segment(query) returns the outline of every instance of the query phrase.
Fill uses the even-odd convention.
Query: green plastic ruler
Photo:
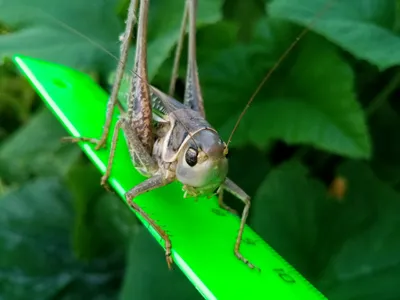
[[[247,258],[260,268],[261,272],[249,268],[235,257],[233,251],[240,219],[219,208],[215,197],[210,199],[202,198],[197,201],[191,198],[184,199],[180,183],[175,183],[142,195],[136,199],[137,203],[171,235],[173,257],[176,264],[206,299],[288,299],[293,300],[300,299],[313,300],[326,298],[307,281],[248,226],[245,231],[242,252]],[[72,136],[100,137],[105,117],[105,113],[108,96],[89,76],[64,66],[16,54],[14,61],[45,102]],[[120,133],[110,183],[123,200],[126,191],[145,179],[133,167],[122,133]],[[85,143],[79,143],[82,149],[103,174],[105,172],[109,148],[95,151],[92,145]],[[164,247],[163,241],[156,232],[142,220],[153,236]],[[114,125],[119,113],[117,110],[114,117]]]

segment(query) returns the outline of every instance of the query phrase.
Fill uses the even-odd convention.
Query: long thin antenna
[[[91,39],[74,28],[65,23],[60,20],[57,19],[43,11],[37,8],[34,8],[53,20],[55,22],[66,29],[84,39],[90,43],[91,44],[103,51],[118,62],[119,62],[119,58],[112,53],[99,43]],[[181,123],[181,124],[185,129],[188,133],[190,137],[196,145],[198,145],[197,144],[193,137],[188,129],[185,124],[178,119],[173,111],[171,109],[170,113],[172,113],[175,117],[177,121]],[[128,72],[130,72],[132,76],[136,76],[140,79],[147,83],[147,85],[151,88],[152,88],[151,84],[146,80],[141,77],[140,75],[133,71],[134,70],[129,69]],[[121,111],[125,111],[125,110],[119,101],[117,101],[118,107]],[[187,9],[186,6],[185,4],[185,9]]]
[[[318,19],[323,15],[334,2],[334,0],[326,2],[322,8],[315,16],[312,21],[307,25],[297,37],[280,57],[263,79],[253,93],[250,99],[241,113],[230,135],[227,144],[227,148],[231,141],[234,134],[248,109],[258,93],[266,82],[276,70],[282,62],[286,57],[303,37],[313,26]]]
[[[94,46],[101,50],[113,58],[118,62],[119,62],[119,58],[111,52],[104,47],[104,46],[92,39],[87,36],[76,29],[72,27],[60,20],[59,20],[51,15],[37,8],[34,8],[44,14],[47,17],[51,19],[55,22],[62,27],[84,39]],[[132,74],[140,78],[138,79],[144,80],[137,74],[134,71],[130,70],[128,71],[132,73]]]

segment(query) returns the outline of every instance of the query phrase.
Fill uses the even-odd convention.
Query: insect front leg
[[[235,215],[238,215],[237,211],[233,209],[226,204],[225,204],[223,200],[223,196],[224,188],[221,186],[218,191],[217,193],[218,197],[218,203],[220,207],[221,208],[226,210]]]
[[[237,258],[242,261],[251,268],[255,269],[253,268],[260,269],[254,265],[240,253],[240,246],[242,241],[242,237],[244,229],[249,212],[250,206],[251,206],[250,197],[238,186],[231,180],[228,177],[223,184],[223,188],[235,196],[242,201],[245,205],[242,215],[241,220],[240,226],[234,249],[234,252]]]
[[[169,269],[173,269],[172,268],[173,261],[171,255],[171,249],[172,247],[170,239],[166,232],[158,225],[140,208],[138,204],[133,201],[138,196],[144,193],[164,186],[173,181],[173,178],[165,178],[161,173],[150,178],[136,186],[126,193],[126,199],[129,205],[136,211],[152,226],[165,242],[165,253],[166,259]]]
[[[157,163],[140,140],[134,129],[131,128],[129,122],[123,118],[118,121],[114,129],[111,149],[106,172],[102,179],[102,185],[105,185],[110,175],[114,156],[119,135],[119,131],[122,127],[128,141],[129,150],[138,158],[140,165],[145,167],[148,173],[155,175],[134,187],[125,194],[125,197],[129,205],[143,217],[156,231],[163,239],[165,242],[165,253],[168,266],[171,270],[173,261],[171,255],[171,242],[166,232],[152,220],[150,216],[142,210],[133,200],[138,196],[146,192],[159,188],[168,184],[175,179],[172,177],[165,177],[163,173],[157,174],[158,168]]]
[[[80,142],[88,142],[96,145],[95,149],[98,150],[105,146],[106,141],[109,134],[110,128],[115,106],[118,100],[117,98],[119,89],[121,84],[125,68],[127,62],[130,44],[132,38],[134,25],[136,22],[136,18],[135,13],[137,6],[139,0],[131,0],[128,10],[128,14],[126,22],[126,27],[123,36],[122,44],[120,50],[120,58],[116,72],[116,77],[112,89],[111,95],[107,104],[106,119],[103,129],[102,135],[100,139],[85,137],[81,137],[77,138],[73,137],[68,137],[62,138],[62,141],[75,143]]]

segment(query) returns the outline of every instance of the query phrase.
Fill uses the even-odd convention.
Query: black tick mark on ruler
[[[213,213],[219,216],[226,216],[226,213],[221,209],[213,208],[212,211]]]
[[[243,242],[247,244],[248,245],[256,246],[255,245],[257,244],[255,240],[251,239],[246,237],[247,238],[243,238]]]
[[[63,81],[64,80],[57,79],[53,79],[53,84],[60,88],[65,89],[69,87],[70,86]]]

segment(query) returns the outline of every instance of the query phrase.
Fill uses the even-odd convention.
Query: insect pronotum
[[[139,0],[131,0],[129,5],[125,31],[121,40],[120,57],[115,79],[110,98],[107,105],[106,119],[100,139],[85,137],[65,139],[72,142],[84,141],[96,144],[96,151],[104,146],[109,134],[114,108],[118,101],[117,96],[121,83],[128,56],[128,51],[132,37],[134,24],[138,23],[135,60],[133,68],[127,109],[117,122],[112,134],[111,150],[106,171],[100,183],[105,185],[110,175],[118,137],[118,133],[121,128],[124,132],[132,160],[136,169],[148,179],[134,187],[126,193],[126,199],[130,206],[134,209],[155,229],[165,242],[165,253],[168,267],[171,268],[173,261],[171,255],[172,245],[168,234],[135,203],[135,198],[146,192],[166,185],[176,180],[182,183],[185,194],[194,197],[218,193],[219,205],[230,212],[235,212],[223,203],[223,190],[230,192],[244,203],[244,207],[234,249],[236,257],[251,268],[259,269],[240,253],[242,236],[250,206],[250,197],[237,185],[227,177],[228,167],[228,147],[233,135],[243,116],[258,92],[282,61],[307,31],[311,25],[305,28],[299,36],[283,54],[257,87],[240,116],[226,144],[218,133],[206,120],[196,60],[196,22],[197,0],[186,0],[179,39],[170,84],[169,95],[148,84],[147,67],[147,29],[149,6],[149,0],[140,0],[138,21],[135,14]],[[184,103],[174,100],[173,95],[183,38],[188,24],[188,59]]]

